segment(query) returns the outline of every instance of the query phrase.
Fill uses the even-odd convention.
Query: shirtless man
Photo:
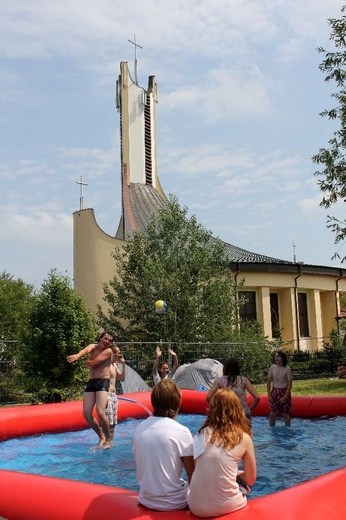
[[[109,422],[110,428],[111,440],[114,436],[114,430],[117,423],[118,399],[116,393],[116,380],[123,382],[125,379],[125,360],[118,346],[114,345],[112,347],[113,355],[113,359],[110,368],[110,385],[107,400],[107,404],[105,412]],[[121,363],[123,367],[121,371],[116,363]]]
[[[78,353],[67,356],[67,362],[72,363],[84,356],[90,354],[90,359],[82,363],[89,368],[89,372],[90,378],[85,389],[83,404],[83,414],[90,428],[94,430],[100,439],[97,448],[109,449],[111,446],[111,436],[109,423],[105,411],[110,383],[110,368],[112,361],[113,353],[110,347],[113,341],[113,334],[110,332],[105,332],[100,335],[97,343],[90,344]],[[93,415],[93,411],[95,404],[99,421],[97,421]]]
[[[270,417],[269,422],[270,426],[275,426],[276,414],[283,415],[285,424],[286,426],[290,426],[291,422],[291,416],[290,418],[292,403],[291,397],[292,379],[292,372],[290,368],[287,364],[287,355],[282,351],[278,351],[275,355],[275,363],[270,367],[267,379],[267,389],[270,412]]]

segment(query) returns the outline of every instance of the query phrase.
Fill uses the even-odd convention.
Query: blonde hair
[[[237,395],[231,389],[223,388],[216,392],[212,398],[210,404],[207,417],[205,422],[198,432],[200,432],[207,427],[211,428],[212,432],[209,442],[219,445],[226,449],[231,449],[242,442],[244,432],[252,436],[248,420],[245,415],[243,408]]]
[[[151,401],[153,408],[153,415],[157,417],[165,417],[174,418],[177,414],[179,410],[181,403],[181,393],[179,388],[177,384],[172,380],[168,379],[164,379],[155,385],[151,393]]]

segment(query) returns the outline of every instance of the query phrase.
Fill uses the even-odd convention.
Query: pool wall
[[[12,438],[49,433],[55,433],[81,430],[88,427],[82,413],[83,401],[78,401],[62,403],[21,406],[0,408],[0,441],[8,440]],[[346,415],[346,396],[320,397],[314,396],[310,397],[292,396],[292,417],[310,417]],[[119,422],[127,417],[136,418],[146,417],[147,415],[143,408],[136,403],[140,403],[152,410],[150,398],[150,392],[140,392],[127,395],[120,396],[118,416]],[[194,413],[205,414],[208,405],[206,401],[206,392],[191,390],[182,390],[182,401],[181,412],[188,413],[193,406]],[[267,396],[261,396],[260,402],[254,411],[254,416],[265,416],[269,414],[269,408]],[[248,397],[250,403],[252,398]]]
[[[137,492],[116,488],[50,477],[39,476],[4,470],[0,470],[0,516],[9,520],[88,520],[110,519],[133,520],[153,520],[162,519],[167,513],[151,511],[139,506],[137,502]],[[339,520],[346,517],[346,501],[342,499],[346,494],[346,468],[342,468],[292,488],[248,501],[248,505],[243,509],[222,517],[225,520],[266,520],[280,516],[280,520],[291,520],[302,518],[309,520]],[[82,401],[57,404],[28,406],[0,409],[0,441],[16,437],[48,433],[74,431],[87,428],[82,415]],[[292,417],[309,417],[346,415],[346,397],[293,397]],[[147,412],[137,402],[151,409],[150,391],[123,396],[125,400],[119,401],[119,420],[147,417]],[[205,392],[182,390],[182,403],[181,412],[205,414],[207,406]],[[170,520],[191,520],[197,518],[189,511],[169,512]],[[267,397],[262,395],[260,404],[256,409],[256,415],[267,415],[269,411]]]

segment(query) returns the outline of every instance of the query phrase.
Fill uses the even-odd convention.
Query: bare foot
[[[98,443],[95,447],[94,449],[101,449],[104,445],[106,443],[106,439],[104,438],[100,438],[99,442]]]
[[[105,441],[103,445],[103,449],[106,450],[111,448],[112,444],[111,440],[106,440],[108,441]]]

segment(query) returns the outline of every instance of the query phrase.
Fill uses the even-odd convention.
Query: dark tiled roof
[[[287,261],[275,258],[260,254],[252,252],[246,250],[230,244],[226,244],[230,252],[233,262],[247,262],[266,263],[291,264],[292,262]]]
[[[144,232],[149,222],[150,215],[157,212],[164,207],[166,204],[165,200],[161,197],[155,188],[151,185],[136,183],[131,183],[129,187],[130,202],[132,214],[136,225],[136,229],[140,230]],[[245,262],[290,264],[291,262],[251,252],[233,245],[226,243],[231,255],[233,262]]]
[[[133,217],[136,224],[136,229],[140,230],[144,232],[149,222],[150,215],[157,212],[164,207],[165,207],[166,203],[153,186],[139,183],[131,183],[129,187],[130,201]]]

